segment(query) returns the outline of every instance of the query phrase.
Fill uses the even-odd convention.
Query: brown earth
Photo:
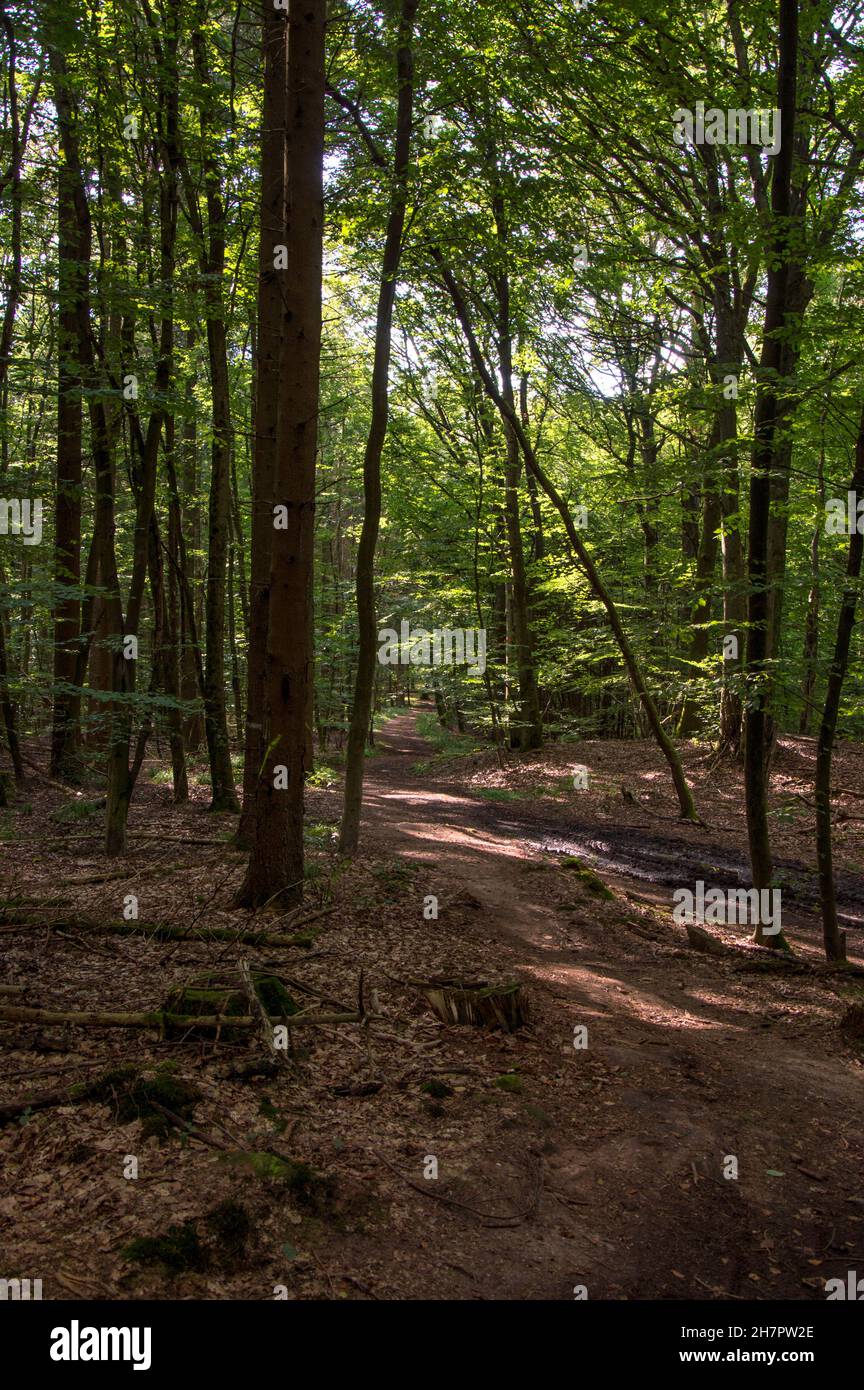
[[[336,788],[314,790],[309,909],[329,908],[311,951],[92,936],[73,926],[75,913],[119,919],[126,893],[139,895],[141,920],[248,927],[249,916],[226,909],[244,862],[225,840],[234,820],[204,816],[205,787],[190,807],[173,808],[168,787],[145,780],[135,798],[132,830],[177,838],[136,841],[122,862],[105,866],[96,828],[51,819],[65,803],[59,789],[33,784],[32,815],[17,807],[0,848],[3,898],[50,897],[64,929],[3,925],[4,984],[26,986],[25,1003],[55,1008],[148,1009],[197,969],[245,958],[274,961],[307,1001],[348,1009],[375,989],[384,1018],[363,1036],[350,1026],[304,1030],[304,1053],[280,1076],[243,1078],[242,1065],[265,1056],[259,1039],[162,1041],[151,1031],[2,1024],[2,1103],[128,1062],[151,1067],[168,1058],[199,1091],[192,1136],[142,1139],[140,1121],[122,1124],[95,1100],[36,1109],[1,1130],[0,1277],[42,1277],[45,1297],[269,1298],[283,1285],[289,1298],[572,1299],[578,1285],[592,1298],[825,1299],[824,1284],[862,1260],[862,1051],[838,1025],[861,981],[820,971],[812,892],[812,811],[806,807],[809,740],[784,741],[773,776],[775,842],[784,886],[784,927],[797,952],[791,969],[749,944],[745,928],[718,929],[731,950],[718,956],[695,952],[670,916],[670,884],[729,883],[743,855],[739,770],[715,767],[692,745],[685,756],[709,828],[680,827],[657,756],[647,744],[574,744],[497,763],[490,753],[436,759],[410,711],[390,721],[368,766],[363,851],[351,866],[337,859],[331,837],[341,798]],[[410,982],[436,973],[526,981],[532,1008],[530,1027],[510,1036],[439,1024]],[[204,1236],[209,1212],[225,1199],[243,1205],[253,1224],[242,1253],[215,1245],[203,1269],[175,1272],[125,1259],[128,1241],[190,1219]],[[305,1161],[335,1181],[335,1193],[313,1211],[281,1184],[237,1167],[224,1150],[267,1149]],[[838,857],[852,958],[857,959],[860,852],[853,791],[839,804]],[[593,860],[612,896],[558,851],[567,847]],[[856,749],[838,759],[838,785],[859,785]],[[572,792],[573,766],[590,768],[589,792]],[[138,1179],[123,1178],[125,1155],[138,1157]],[[428,894],[439,898],[437,921],[422,915]],[[575,1029],[587,1028],[587,1048],[574,1047]]]

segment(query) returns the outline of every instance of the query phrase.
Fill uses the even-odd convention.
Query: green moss
[[[123,1249],[122,1254],[127,1261],[145,1264],[159,1264],[172,1273],[203,1270],[211,1266],[215,1257],[224,1266],[235,1266],[243,1258],[252,1229],[252,1222],[246,1209],[236,1202],[227,1199],[215,1207],[203,1218],[210,1235],[209,1245],[203,1242],[195,1221],[188,1220],[181,1225],[173,1224],[161,1235],[135,1238]]]
[[[167,1012],[187,1017],[223,1015],[227,1018],[249,1015],[249,1002],[244,990],[236,985],[206,976],[170,991],[166,999],[165,1008]],[[278,977],[255,972],[252,977],[256,992],[268,1015],[275,1017],[289,1016],[299,1011],[299,1007]]]
[[[208,1262],[208,1252],[202,1244],[194,1222],[188,1221],[181,1226],[171,1225],[163,1235],[152,1237],[141,1237],[133,1239],[122,1251],[123,1259],[144,1264],[160,1264],[173,1273],[204,1269]]]
[[[279,979],[273,976],[255,977],[255,988],[259,998],[270,1016],[291,1016],[299,1011],[298,1005]]]
[[[373,866],[371,871],[383,890],[390,895],[397,894],[410,884],[418,868],[413,864],[398,860],[390,862]]]
[[[263,1180],[277,1182],[291,1193],[300,1204],[319,1212],[326,1210],[335,1194],[335,1184],[332,1178],[316,1173],[308,1164],[265,1151],[242,1151],[226,1155],[224,1161],[250,1169],[255,1176]]]
[[[494,1085],[503,1090],[513,1093],[520,1093],[523,1088],[523,1082],[521,1077],[513,1073],[508,1073],[495,1078]]]
[[[561,861],[562,867],[574,872],[584,886],[595,895],[605,900],[614,900],[614,895],[595,872],[575,856],[565,856]]]
[[[104,807],[104,801],[97,802],[76,798],[65,803],[60,807],[50,813],[50,819],[57,824],[71,824],[92,818]]]
[[[144,1137],[154,1134],[162,1138],[175,1128],[170,1118],[162,1113],[156,1105],[164,1106],[183,1120],[190,1121],[194,1107],[201,1095],[194,1086],[161,1067],[154,1073],[145,1075],[132,1065],[110,1070],[91,1084],[78,1088],[81,1094],[73,1095],[73,1099],[94,1099],[110,1107],[114,1119],[125,1125],[137,1119],[142,1121]]]
[[[276,1108],[272,1101],[265,1097],[260,1101],[259,1108],[259,1113],[269,1120],[273,1127],[278,1133],[282,1133],[287,1127],[287,1121]]]

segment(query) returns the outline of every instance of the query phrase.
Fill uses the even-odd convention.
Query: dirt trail
[[[443,790],[411,770],[430,751],[410,711],[387,724],[367,773],[364,834],[379,848],[435,866],[446,888],[439,929],[447,934],[448,905],[471,905],[469,930],[488,946],[490,965],[514,969],[532,984],[539,1006],[534,1035],[537,1079],[560,1082],[560,1105],[533,1115],[525,1102],[544,1170],[543,1202],[518,1241],[527,1297],[572,1298],[566,1282],[585,1284],[592,1297],[690,1297],[825,1298],[824,1282],[861,1261],[862,1064],[835,1027],[843,1007],[834,985],[812,976],[765,976],[687,949],[681,931],[619,895],[614,903],[586,900],[579,884],[562,903],[560,885],[567,872],[513,833],[510,808],[484,805],[452,785]],[[588,1026],[588,1049],[573,1048],[574,1027]],[[503,1254],[498,1231],[488,1253],[492,1270]],[[513,1271],[501,1276],[513,1296]]]

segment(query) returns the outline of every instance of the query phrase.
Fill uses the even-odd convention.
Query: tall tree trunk
[[[768,720],[769,594],[768,548],[771,517],[772,468],[784,444],[778,432],[780,409],[778,395],[784,358],[783,335],[787,320],[790,270],[789,218],[797,88],[798,0],[780,0],[778,91],[777,105],[780,111],[780,148],[774,159],[771,193],[771,253],[768,259],[766,308],[755,415],[750,497],[748,575],[749,581],[746,675],[749,689],[745,719],[745,800],[753,887],[770,889],[773,871],[768,822],[768,756],[770,737]],[[783,936],[765,937],[762,923],[756,924],[755,939],[763,944],[786,945]]]
[[[252,481],[252,521],[247,672],[247,698],[243,782],[243,807],[237,834],[237,845],[251,849],[255,811],[256,788],[262,760],[263,706],[272,541],[274,533],[274,485],[276,465],[282,311],[279,289],[286,271],[276,269],[277,247],[285,244],[286,148],[287,16],[264,0],[262,37],[264,73],[261,156],[261,213],[260,217],[255,388]]]
[[[381,514],[381,488],[380,465],[386,435],[389,409],[389,376],[392,322],[406,209],[408,169],[414,89],[412,40],[417,0],[402,0],[399,24],[397,60],[398,103],[393,178],[378,300],[372,387],[372,414],[364,458],[364,512],[357,558],[356,587],[358,634],[359,640],[353,704],[347,744],[344,804],[340,833],[340,849],[343,854],[355,853],[358,845],[366,742],[369,728],[376,668],[377,630],[375,606],[374,561]]]
[[[185,394],[180,477],[172,470],[176,495],[176,532],[178,546],[182,546],[182,557],[179,574],[181,605],[181,700],[196,707],[186,720],[184,731],[184,744],[189,751],[197,752],[204,736],[203,714],[198,702],[203,700],[203,677],[199,680],[199,669],[203,674],[203,664],[198,646],[198,633],[202,630],[204,617],[202,590],[199,580],[198,552],[201,544],[201,520],[198,499],[198,448],[195,409],[195,369],[193,363],[185,382]],[[185,333],[185,347],[189,352],[195,349],[196,336],[193,328]],[[192,596],[186,603],[187,589]],[[189,548],[185,543],[186,534],[189,538]]]
[[[77,363],[77,300],[81,286],[89,274],[76,218],[74,192],[68,168],[61,164],[58,183],[58,255],[59,259],[57,440],[55,538],[54,688],[50,770],[54,778],[76,780],[80,774],[77,765],[81,696],[68,686],[74,686],[77,646],[80,639],[81,509],[82,466],[82,412],[81,383]]]
[[[309,695],[312,666],[310,610],[314,553],[315,473],[318,430],[322,304],[323,188],[326,0],[292,0],[289,16],[288,103],[288,182],[291,192],[285,236],[287,272],[283,284],[282,356],[275,495],[278,512],[272,541],[262,763],[257,784],[254,836],[247,874],[237,903],[254,908],[274,899],[288,904],[302,899],[304,870],[303,825]]]
[[[831,767],[841,693],[847,669],[851,640],[854,626],[864,549],[864,536],[856,528],[850,538],[846,576],[838,619],[833,659],[829,669],[826,693],[818,739],[814,791],[816,806],[816,843],[825,954],[828,960],[844,960],[846,955],[845,933],[840,931],[838,923],[832,856],[831,801]],[[864,409],[862,411],[856,443],[855,464],[850,489],[860,496],[864,490]]]
[[[230,474],[233,443],[223,283],[226,251],[226,218],[215,148],[216,119],[208,96],[204,96],[201,117],[207,226],[206,237],[200,216],[196,218],[202,258],[208,355],[211,381],[211,470],[208,513],[208,558],[205,624],[205,729],[211,778],[211,812],[239,812],[230,753],[225,685],[226,582],[230,527]],[[197,27],[191,36],[195,68],[202,93],[213,92],[203,28]]]
[[[176,509],[169,503],[167,554],[169,561],[165,594],[165,622],[164,691],[174,703],[168,713],[169,736],[172,765],[173,797],[176,804],[185,803],[188,799],[188,779],[180,702],[180,594],[176,568],[180,554]],[[175,445],[175,423],[172,415],[165,422],[165,456],[173,457]]]
[[[819,646],[819,629],[821,605],[821,589],[820,566],[821,538],[824,525],[826,495],[825,484],[825,411],[823,411],[820,425],[822,433],[818,464],[817,487],[817,515],[811,539],[810,555],[811,569],[811,581],[808,599],[802,655],[803,672],[801,693],[802,705],[798,732],[805,736],[809,730],[817,677]]]
[[[0,708],[14,774],[17,783],[23,784],[25,778],[17,727],[16,711],[9,688],[9,675],[5,628],[5,613],[0,605]],[[4,582],[0,572],[0,585]]]
[[[529,611],[529,598],[520,513],[521,454],[518,437],[510,421],[503,419],[506,450],[504,477],[505,483],[504,511],[511,572],[511,620],[519,694],[515,730],[511,720],[511,746],[526,750],[539,748],[542,743],[542,724]],[[503,271],[495,278],[498,301],[498,346],[503,398],[511,415],[516,416],[516,401],[513,384],[512,340],[510,317],[510,287],[507,272]],[[507,228],[503,199],[497,190],[493,202],[499,243],[506,248]],[[527,437],[527,426],[522,415],[519,422]]]
[[[52,34],[45,31],[64,172],[74,204],[80,261],[89,268],[76,297],[76,330],[82,387],[87,392],[91,442],[95,479],[95,511],[92,562],[103,586],[107,623],[117,650],[112,654],[112,694],[126,694],[128,675],[123,653],[124,622],[114,542],[115,514],[114,483],[107,417],[102,392],[102,383],[94,352],[89,279],[92,225],[79,152],[77,113],[70,90],[65,53]],[[106,816],[106,853],[120,853],[125,845],[125,781],[118,776],[119,756],[113,729],[122,722],[112,716],[112,738],[108,761],[108,812]],[[111,714],[118,717],[124,702],[116,702]]]
[[[174,506],[173,496],[169,501],[167,553],[168,561],[167,584],[167,647],[165,665],[165,691],[176,703],[176,707],[169,712],[169,722],[174,802],[185,803],[188,799],[188,780],[181,700],[182,611],[183,601],[180,576],[181,555],[179,508]],[[172,474],[174,470],[173,456],[175,449],[175,421],[172,415],[166,421],[165,454],[171,460]]]
[[[22,173],[30,123],[41,80],[40,68],[23,122],[19,106],[16,35],[13,21],[0,3],[0,23],[6,38],[6,56],[11,146],[7,175],[10,197],[10,247],[5,269],[4,307],[0,337],[0,434],[3,448],[2,471],[6,468],[9,436],[8,404],[9,400],[8,369],[12,357],[15,323],[22,290],[22,230],[23,208]],[[24,772],[17,729],[17,709],[10,692],[4,614],[0,610],[0,704],[16,783],[24,783]]]

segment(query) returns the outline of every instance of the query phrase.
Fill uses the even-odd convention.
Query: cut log
[[[495,985],[484,981],[472,982],[453,978],[435,977],[427,981],[416,980],[412,982],[424,996],[437,1017],[447,1024],[461,1024],[513,1032],[528,1021],[528,1000],[520,981],[511,981]]]

